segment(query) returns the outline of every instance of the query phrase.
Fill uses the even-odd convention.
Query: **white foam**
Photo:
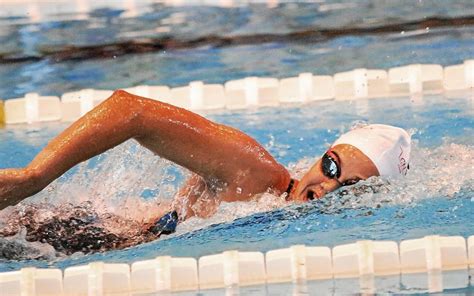
[[[95,160],[81,165],[76,171],[57,181],[33,199],[34,202],[49,202],[51,206],[38,206],[32,219],[40,224],[54,216],[67,216],[72,206],[86,203],[91,210],[97,212],[98,218],[94,224],[120,236],[133,238],[136,243],[147,241],[138,232],[148,223],[162,216],[169,208],[169,204],[180,184],[175,175],[179,168],[131,142],[112,150]],[[396,180],[374,177],[328,195],[314,204],[328,213],[349,208],[378,207],[393,204],[408,204],[434,197],[453,197],[468,186],[473,186],[471,174],[459,174],[465,170],[467,165],[474,157],[474,147],[467,145],[445,143],[435,148],[418,147],[417,142],[413,143],[411,168],[407,177]],[[212,224],[229,222],[239,218],[262,212],[266,212],[287,206],[283,198],[266,193],[247,203],[222,203],[215,215],[208,219],[191,218],[180,225],[171,237],[204,228]],[[316,159],[305,158],[289,166],[292,175],[299,179]],[[22,225],[10,209],[1,213],[0,221],[2,228],[9,223]],[[147,199],[139,197],[146,187],[157,195]],[[32,200],[15,207],[16,211],[22,212]],[[178,175],[186,177],[186,172],[182,171]],[[23,217],[30,214],[26,212]]]

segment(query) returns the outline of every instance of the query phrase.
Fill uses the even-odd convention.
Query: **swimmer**
[[[370,125],[355,129],[341,136],[316,162],[300,180],[293,179],[285,167],[277,162],[262,146],[249,136],[234,128],[213,122],[190,111],[168,104],[117,90],[113,95],[77,121],[51,141],[25,168],[0,170],[0,210],[15,204],[40,191],[71,168],[130,139],[134,139],[157,155],[167,159],[189,170],[193,173],[176,195],[171,207],[163,210],[168,216],[184,220],[192,216],[209,217],[216,211],[220,202],[246,201],[258,194],[269,192],[276,195],[286,194],[287,201],[303,202],[321,198],[327,193],[373,176],[398,176],[407,174],[410,150],[410,136],[403,129],[386,125]],[[157,225],[166,230],[166,216],[158,220]]]

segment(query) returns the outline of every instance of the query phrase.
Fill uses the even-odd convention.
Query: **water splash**
[[[474,157],[474,147],[465,145],[446,143],[434,149],[419,147],[416,140],[412,145],[410,170],[407,177],[394,179],[390,178],[373,177],[351,186],[344,187],[334,192],[328,194],[322,199],[309,203],[291,206],[287,208],[291,215],[298,217],[309,211],[329,215],[341,213],[347,210],[360,210],[365,215],[371,215],[372,210],[391,205],[402,205],[409,206],[425,199],[443,196],[447,198],[461,198],[466,194],[472,194],[474,190],[474,178],[471,170]],[[270,194],[263,194],[260,199],[244,203],[222,203],[216,215],[208,219],[191,218],[180,225],[175,236],[206,227],[210,225],[227,222],[253,214],[275,210],[289,205],[282,197],[277,197]],[[317,159],[304,158],[296,163],[292,163],[288,167],[293,177],[300,179]]]
[[[461,197],[465,194],[472,194],[474,187],[474,181],[472,167],[474,156],[474,147],[450,143],[446,143],[439,147],[433,149],[420,147],[414,142],[412,148],[409,174],[404,178],[389,178],[373,177],[352,186],[345,187],[335,192],[329,194],[316,203],[324,212],[339,211],[346,209],[369,208],[379,208],[385,205],[409,205],[429,198],[440,197],[450,198]]]
[[[16,234],[10,237],[0,237],[0,263],[4,259],[14,259],[19,260],[32,259],[53,260],[57,258],[57,253],[53,246],[49,244],[36,241],[30,242],[26,240],[27,229],[21,227],[21,230]]]
[[[157,157],[148,150],[143,148],[133,141],[129,141],[80,165],[57,180],[29,201],[35,203],[46,203],[59,206],[63,204],[80,205],[86,202],[90,203],[97,212],[102,214],[109,213],[137,221],[147,222],[154,219],[168,209],[173,196],[182,180],[188,174],[177,166],[167,160]]]
[[[15,245],[21,245],[25,249],[37,251],[4,254],[3,258],[18,259],[51,258],[51,254],[35,242],[42,242],[57,250],[56,257],[78,253],[88,253],[123,248],[156,239],[157,236],[147,231],[150,224],[169,210],[172,198],[180,182],[187,174],[175,165],[154,155],[149,151],[130,141],[78,166],[54,182],[40,193],[14,207],[8,208],[0,212],[0,237],[5,237],[0,250],[6,250]],[[17,236],[23,228],[26,232],[24,236]]]
[[[147,231],[148,223],[162,216],[169,208],[171,200],[187,173],[169,162],[159,158],[134,143],[128,143],[110,151],[99,157],[83,164],[55,182],[44,191],[28,201],[0,212],[0,257],[11,259],[43,259],[50,260],[73,254],[77,255],[127,247],[158,239]],[[411,167],[407,178],[391,179],[374,177],[329,194],[322,199],[311,203],[287,207],[287,214],[297,217],[308,211],[331,215],[354,209],[374,209],[390,205],[409,205],[428,198],[443,196],[447,198],[460,197],[459,193],[472,195],[474,184],[471,168],[474,157],[474,146],[447,143],[435,148],[422,148],[415,141],[412,148]],[[222,203],[214,216],[208,219],[191,218],[180,225],[172,237],[204,228],[210,225],[227,222],[254,214],[277,210],[288,205],[283,198],[266,193],[249,202],[241,203]],[[316,159],[305,158],[288,166],[293,177],[300,178]],[[363,213],[370,215],[370,210]]]

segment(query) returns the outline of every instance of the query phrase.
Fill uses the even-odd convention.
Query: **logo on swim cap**
[[[407,174],[409,167],[408,163],[405,158],[404,156],[404,152],[402,146],[400,146],[399,163],[398,165],[399,173],[405,176]]]

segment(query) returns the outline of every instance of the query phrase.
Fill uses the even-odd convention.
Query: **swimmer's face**
[[[378,171],[373,162],[358,149],[351,145],[345,144],[341,144],[333,147],[327,152],[325,157],[318,160],[304,176],[290,195],[290,200],[301,201],[306,201],[320,198],[327,193],[335,190],[344,185],[348,185],[356,183],[357,181],[366,179],[370,177],[379,175]]]

